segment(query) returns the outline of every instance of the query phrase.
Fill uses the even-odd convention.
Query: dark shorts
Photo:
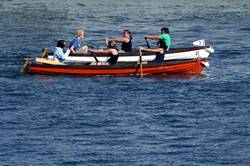
[[[163,54],[159,53],[156,53],[156,57],[155,58],[152,62],[153,63],[159,63],[164,62],[165,52]]]

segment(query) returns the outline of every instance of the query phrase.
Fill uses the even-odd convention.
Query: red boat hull
[[[29,73],[32,74],[62,74],[85,75],[140,75],[140,66],[139,64],[129,65],[122,65],[116,64],[118,65],[55,65],[35,64],[30,64],[29,67]],[[159,64],[143,64],[143,69],[142,67],[143,75],[168,74],[179,74],[183,73],[188,74],[200,74],[202,71],[204,67],[201,60],[187,60],[189,61],[175,62],[166,62]]]

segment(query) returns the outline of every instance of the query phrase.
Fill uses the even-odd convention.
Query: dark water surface
[[[250,165],[250,109],[249,104],[250,92],[249,88],[250,78],[250,52],[250,2],[246,0],[206,0],[200,1],[196,0],[184,1],[157,0],[153,1],[137,0],[118,1],[114,0],[94,0],[90,1],[84,0],[65,1],[55,0],[40,1],[36,0],[0,0],[0,133],[0,165],[141,165]],[[143,36],[147,34],[159,34],[159,29],[164,26],[170,27],[174,47],[191,46],[192,42],[199,39],[206,39],[215,47],[215,53],[209,57],[210,67],[205,69],[201,77],[196,76],[191,78],[165,77],[149,77],[141,79],[134,77],[97,77],[55,76],[22,76],[19,71],[24,57],[33,58],[40,53],[42,47],[53,48],[58,39],[65,39],[70,42],[78,28],[83,27],[86,31],[84,43],[97,48],[104,47],[104,37],[119,37],[123,29],[129,29],[133,32],[135,49],[138,45],[146,45]]]

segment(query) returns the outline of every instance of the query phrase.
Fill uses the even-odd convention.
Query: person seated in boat
[[[77,31],[77,35],[76,36],[72,41],[69,46],[69,48],[72,54],[80,53],[85,54],[89,53],[88,52],[88,46],[84,45],[86,46],[80,47],[80,41],[84,39],[84,30],[80,29]]]
[[[171,43],[171,38],[169,33],[169,29],[167,27],[163,27],[162,29],[161,27],[161,34],[159,35],[147,35],[143,38],[147,39],[145,40],[150,39],[154,39],[158,40],[158,48],[148,48],[140,47],[139,49],[142,51],[150,52],[154,52],[156,53],[156,57],[154,61],[152,62],[163,62],[164,60],[164,56],[166,52],[170,49]]]
[[[119,38],[106,38],[106,43],[108,46],[108,41],[111,41],[123,43],[121,45],[121,51],[127,52],[131,52],[132,50],[132,36],[130,31],[128,30],[124,30],[123,33],[123,37]]]
[[[93,53],[104,54],[109,54],[110,56],[110,57],[107,62],[111,65],[115,64],[117,62],[118,58],[118,49],[116,43],[113,41],[108,41],[108,49],[104,49],[94,50],[90,49],[89,51]]]
[[[67,49],[65,52],[64,50],[66,47],[66,41],[64,40],[59,40],[57,43],[57,47],[55,47],[55,51],[53,55],[53,60],[56,61],[60,62],[64,61],[66,57],[68,57],[70,53],[70,49]]]

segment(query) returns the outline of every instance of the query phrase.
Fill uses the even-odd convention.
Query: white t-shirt
[[[65,60],[65,58],[69,56],[70,52],[69,48],[65,53],[64,53],[62,48],[58,47],[55,47],[55,51],[53,55],[53,60],[57,61],[61,61]]]

